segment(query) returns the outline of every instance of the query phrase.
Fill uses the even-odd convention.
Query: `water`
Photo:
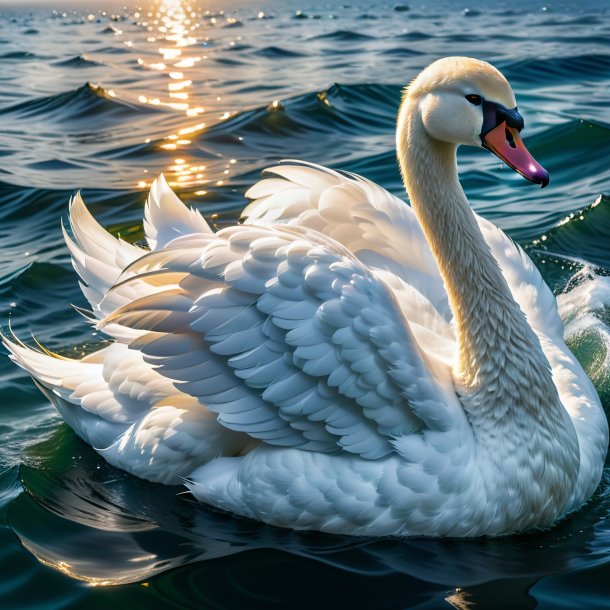
[[[610,137],[610,14],[603,4],[507,2],[476,9],[464,2],[415,3],[406,11],[404,2],[229,2],[210,10],[176,0],[124,10],[111,3],[53,12],[55,5],[3,10],[0,17],[0,321],[26,340],[32,331],[46,347],[75,355],[102,341],[67,304],[84,305],[59,229],[69,198],[79,187],[95,216],[114,233],[134,241],[142,238],[141,213],[148,185],[161,170],[189,204],[197,206],[215,227],[234,222],[244,204],[243,193],[265,167],[282,158],[300,158],[362,173],[402,197],[393,146],[395,115],[403,86],[433,59],[450,54],[472,55],[494,62],[513,83],[526,123],[525,139],[533,154],[551,172],[551,185],[543,191],[528,184],[485,151],[461,150],[462,180],[474,208],[526,247],[559,297],[570,344],[593,380],[606,406],[610,406],[610,198]],[[0,608],[15,608],[309,608],[313,607],[422,608],[545,608],[608,608],[610,467],[595,497],[580,511],[548,532],[481,541],[367,540],[289,532],[239,519],[198,506],[179,488],[166,488],[137,480],[108,466],[69,430],[23,372],[2,357],[0,361]]]

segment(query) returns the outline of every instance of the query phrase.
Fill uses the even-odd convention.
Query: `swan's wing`
[[[501,269],[515,300],[525,314],[529,323],[535,331],[563,342],[563,323],[558,313],[557,304],[555,297],[530,258],[521,247],[508,237],[504,232],[487,220],[477,215],[477,220],[484,237]]]
[[[139,287],[135,283],[122,290],[109,291],[131,263],[146,254],[146,250],[126,242],[109,234],[94,218],[78,193],[70,202],[69,224],[72,237],[62,225],[65,240],[71,254],[73,266],[79,276],[81,288],[90,305],[94,318],[101,319],[125,303],[137,297]],[[144,225],[148,241],[152,249],[162,249],[172,240],[203,240],[213,232],[199,213],[184,206],[170,188],[161,174],[153,183],[146,203]],[[106,332],[118,340],[132,340],[138,333],[107,327]]]
[[[428,245],[411,208],[377,185],[357,175],[341,173],[316,165],[300,162],[283,164],[265,171],[280,177],[262,179],[245,194],[254,200],[244,209],[245,223],[285,223],[311,227],[339,241],[387,282],[393,282],[393,288],[399,289],[396,279],[413,288],[426,299],[421,299],[413,290],[401,300],[408,309],[407,315],[410,321],[450,342],[454,340],[453,330],[434,315],[436,310],[445,321],[452,319],[442,281]],[[563,328],[554,297],[530,258],[502,231],[488,221],[477,215],[479,226],[510,287],[514,297],[525,313],[533,328],[549,336],[562,337]]]
[[[463,415],[450,382],[440,382],[431,372],[391,291],[345,248],[316,232],[284,225],[272,227],[238,226],[220,231],[201,251],[174,247],[144,257],[129,270],[137,274],[122,284],[150,282],[155,290],[119,308],[102,322],[147,331],[132,343],[159,372],[175,381],[178,387],[214,411],[222,425],[273,445],[298,447],[323,452],[347,451],[372,459],[392,452],[394,438],[424,429],[447,430]],[[185,274],[177,284],[171,278],[165,290],[158,291],[164,277],[175,278],[177,274]]]
[[[216,416],[200,405],[197,400],[180,392],[168,378],[158,373],[135,351],[120,343],[115,343],[80,360],[61,357],[48,352],[37,351],[6,337],[1,338],[13,361],[32,375],[41,389],[56,406],[65,420],[77,434],[113,465],[143,478],[162,483],[179,484],[196,467],[220,455],[236,455],[251,441],[244,435],[237,434],[219,425]]]
[[[489,222],[479,218],[479,222],[485,238],[498,262],[516,300],[525,314],[532,327],[539,335],[542,347],[553,371],[553,380],[558,390],[564,407],[570,415],[579,439],[580,451],[580,474],[573,492],[570,511],[579,506],[595,491],[607,449],[607,419],[594,386],[563,340],[564,325],[558,311],[557,301],[536,267],[524,251],[500,230]]]
[[[246,224],[271,224],[284,223],[311,228],[330,237],[343,245],[370,268],[389,271],[422,294],[447,322],[452,316],[441,277],[423,233],[411,208],[381,187],[358,175],[338,172],[316,165],[299,161],[291,162],[267,169],[265,173],[273,174],[280,177],[263,179],[246,192],[246,196],[254,200],[244,209],[243,215]]]

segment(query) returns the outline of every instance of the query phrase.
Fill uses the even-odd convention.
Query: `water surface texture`
[[[610,14],[603,3],[511,3],[404,2],[245,2],[214,5],[167,0],[128,9],[82,2],[81,9],[0,8],[0,323],[27,341],[38,340],[49,349],[71,356],[89,351],[103,341],[69,305],[85,306],[61,236],[60,219],[66,219],[69,197],[80,188],[94,215],[114,234],[135,241],[142,239],[141,215],[148,186],[159,172],[217,228],[236,220],[244,204],[243,194],[264,168],[284,158],[299,158],[361,173],[403,197],[394,152],[395,116],[403,87],[430,61],[451,54],[470,55],[494,62],[512,82],[526,123],[525,142],[551,175],[551,185],[543,191],[529,184],[483,150],[460,150],[462,181],[474,208],[524,245],[559,298],[568,342],[594,382],[606,406],[610,405],[610,197],[610,105]],[[547,532],[480,541],[372,540],[283,531],[198,506],[184,490],[145,483],[110,467],[72,433],[26,375],[2,355],[0,362],[0,608],[6,609],[105,608],[503,608],[607,608],[610,603],[610,468],[594,498],[579,512]]]

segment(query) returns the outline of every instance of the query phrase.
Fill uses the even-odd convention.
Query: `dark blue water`
[[[3,8],[0,17],[0,322],[26,340],[33,334],[49,348],[64,354],[82,354],[102,341],[67,304],[85,305],[59,229],[70,197],[79,187],[95,216],[116,235],[136,241],[142,238],[141,211],[151,180],[162,170],[183,198],[217,227],[234,222],[244,204],[243,194],[264,168],[283,158],[299,158],[361,173],[403,197],[394,151],[395,115],[403,86],[435,58],[455,54],[475,56],[495,63],[511,81],[526,121],[525,140],[535,156],[551,173],[551,185],[543,191],[532,187],[483,150],[460,151],[461,178],[474,208],[525,246],[558,296],[569,343],[596,385],[604,404],[610,407],[610,207],[610,185],[610,14],[605,3],[476,3],[340,2],[228,2],[221,6],[168,0],[125,10],[112,3],[53,11],[57,6]],[[481,541],[367,540],[283,531],[200,507],[181,489],[152,485],[115,470],[75,437],[21,369],[0,358],[0,608],[88,608],[606,608],[610,606],[610,468],[591,503],[549,532]]]

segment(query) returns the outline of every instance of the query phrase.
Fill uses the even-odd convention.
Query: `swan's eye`
[[[482,102],[482,97],[479,95],[474,94],[470,94],[465,96],[465,97],[471,104],[476,105],[480,105]]]

